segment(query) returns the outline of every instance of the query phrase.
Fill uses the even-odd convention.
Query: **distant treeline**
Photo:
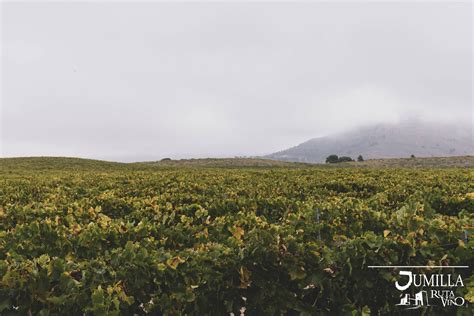
[[[355,161],[355,160],[348,156],[343,156],[339,157],[338,155],[334,154],[330,155],[326,158],[326,163],[336,163],[347,162],[351,162]],[[362,155],[359,155],[357,159],[358,162],[364,161],[364,159]]]

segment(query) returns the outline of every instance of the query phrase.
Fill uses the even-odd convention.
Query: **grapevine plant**
[[[232,169],[195,168],[149,170],[121,169],[98,170],[0,170],[0,315],[230,315],[355,315],[404,314],[395,306],[401,295],[394,287],[398,271],[369,269],[369,265],[472,265],[474,258],[473,246],[474,174],[473,169],[353,169],[349,168],[255,169],[250,168]],[[466,306],[440,310],[430,306],[422,313],[471,315],[474,299],[474,280],[471,269],[459,270],[466,283],[457,293],[466,299]]]

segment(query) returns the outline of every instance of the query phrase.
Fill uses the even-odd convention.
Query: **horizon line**
[[[366,266],[369,268],[469,268],[469,266],[429,266],[427,265],[423,266],[417,265],[413,265],[411,266]]]

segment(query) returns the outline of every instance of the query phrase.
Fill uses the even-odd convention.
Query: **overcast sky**
[[[83,3],[2,3],[1,30],[1,144],[2,156],[46,155],[86,157],[125,161],[191,157],[249,155],[265,154],[292,146],[312,138],[376,122],[394,122],[404,117],[421,117],[427,120],[462,120],[472,123],[472,3],[429,2],[381,3],[368,2],[350,3],[220,3],[96,2]]]

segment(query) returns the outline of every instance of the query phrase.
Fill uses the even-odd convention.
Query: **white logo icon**
[[[413,309],[418,308],[422,306],[429,306],[428,300],[428,296],[426,291],[420,291],[412,296],[411,298],[410,294],[406,294],[402,296],[400,302],[397,306],[414,306],[410,308],[408,309]]]

